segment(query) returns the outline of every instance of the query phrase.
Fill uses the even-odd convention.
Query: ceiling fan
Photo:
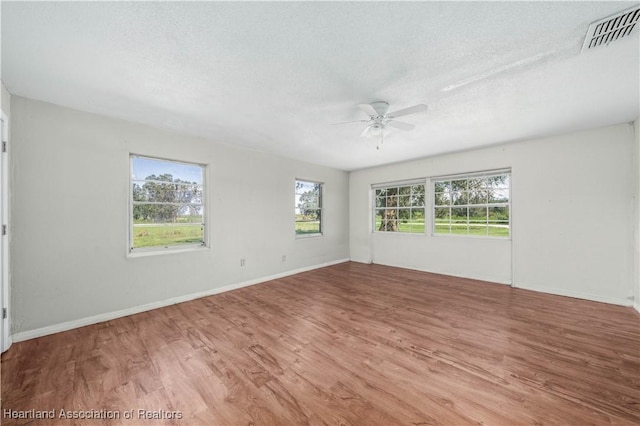
[[[377,149],[379,149],[384,140],[384,131],[387,126],[393,127],[405,131],[412,130],[415,126],[411,124],[395,120],[398,117],[421,112],[428,110],[426,104],[420,104],[393,112],[389,113],[389,104],[384,101],[377,101],[370,104],[363,104],[357,105],[370,117],[367,119],[337,123],[333,125],[339,125],[355,123],[368,123],[367,127],[363,131],[360,136],[365,137],[377,136],[378,140]]]

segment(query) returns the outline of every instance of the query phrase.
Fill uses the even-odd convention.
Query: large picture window
[[[130,251],[153,248],[160,249],[176,247],[203,246],[206,244],[205,236],[204,205],[204,165],[131,155],[131,200],[130,233]]]
[[[425,187],[424,180],[420,181],[378,185],[373,186],[375,200],[374,215],[374,232],[390,232],[421,233],[425,233]]]
[[[323,184],[318,182],[306,181],[297,179],[295,183],[295,199],[294,203],[295,221],[295,232],[297,237],[314,236],[322,235],[323,230],[322,223],[322,194]]]
[[[434,199],[433,215],[434,219],[433,235],[466,235],[477,236],[510,237],[510,171],[499,171],[495,172],[479,173],[432,179]]]

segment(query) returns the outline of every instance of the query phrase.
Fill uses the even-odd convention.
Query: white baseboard
[[[556,295],[588,300],[598,302],[624,306],[632,306],[633,304],[632,300],[607,297],[593,294],[549,287],[536,286],[519,283],[513,287],[516,288],[534,291]]]
[[[300,273],[349,261],[350,259],[346,258],[333,261],[314,265],[284,272],[273,275],[232,284],[200,292],[185,295],[111,312],[52,325],[40,328],[17,333],[11,336],[14,343],[65,331],[110,320],[155,309],[200,298],[225,292],[273,280]]]
[[[635,310],[639,312],[640,314],[640,301],[635,301],[633,306]]]

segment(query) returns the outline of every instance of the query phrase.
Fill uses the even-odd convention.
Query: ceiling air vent
[[[610,44],[610,43],[627,36],[637,31],[639,25],[640,15],[640,4],[629,9],[595,22],[590,25],[585,39],[582,48],[581,52]]]

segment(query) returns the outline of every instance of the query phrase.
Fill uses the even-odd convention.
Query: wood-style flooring
[[[640,316],[634,309],[515,289],[501,285],[376,265],[345,263],[233,291],[15,344],[2,357],[2,424],[240,425],[245,424],[423,425],[612,424],[640,425]],[[56,418],[62,408],[72,415],[120,413],[120,420],[59,419],[43,420],[7,418],[7,411],[54,410]],[[147,410],[164,419],[143,420],[137,410]],[[123,416],[133,410],[132,420]]]

